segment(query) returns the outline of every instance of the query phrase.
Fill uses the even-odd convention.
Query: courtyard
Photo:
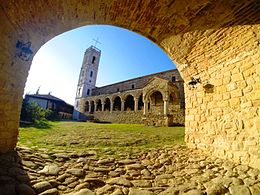
[[[184,144],[184,127],[160,127],[146,126],[139,124],[109,124],[96,123],[74,122],[50,122],[47,127],[43,128],[27,127],[20,128],[18,145],[23,145],[35,149],[44,148],[49,151],[61,149],[64,150],[72,150],[76,151],[89,150],[96,151],[98,155],[108,155],[114,157],[121,156],[125,154],[129,155],[133,153],[137,153],[141,150],[146,150],[160,148],[166,146],[171,146],[177,144]]]
[[[66,194],[75,195],[103,195],[107,194],[120,195],[168,195],[172,194],[201,195],[205,194],[212,195],[220,194],[243,195],[260,195],[260,170],[207,155],[203,151],[187,148],[184,144],[184,127],[148,127],[141,125],[83,123],[67,122],[53,122],[44,128],[26,127],[20,128],[20,132],[17,150],[0,156],[1,177],[9,181],[2,194],[24,194],[29,195],[33,194],[50,195]]]

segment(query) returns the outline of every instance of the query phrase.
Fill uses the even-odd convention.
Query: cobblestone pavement
[[[35,151],[25,147],[17,148],[17,151],[11,152],[0,156],[0,195],[30,195],[34,194],[49,195],[64,194],[87,195],[101,195],[105,194],[122,195],[151,195],[155,194],[164,195],[175,195],[179,194],[192,195],[219,195],[223,194],[228,195],[260,195],[260,171],[243,165],[236,164],[216,158],[206,156],[198,150],[189,149],[184,146],[177,145],[171,148],[166,148],[137,153],[135,157],[130,158],[124,157],[120,159],[108,158],[97,158],[96,153],[92,151],[75,152],[71,151],[56,151],[49,153],[45,150],[39,150]]]

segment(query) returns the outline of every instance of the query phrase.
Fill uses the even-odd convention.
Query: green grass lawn
[[[111,155],[117,155],[123,152],[136,152],[142,150],[147,150],[160,147],[169,146],[176,144],[184,144],[184,127],[152,127],[136,124],[105,124],[81,122],[50,122],[50,126],[45,128],[25,127],[21,127],[19,133],[19,140],[18,145],[23,145],[34,148],[45,148],[49,150],[57,149],[76,150],[84,150],[88,149],[97,151],[104,154]]]

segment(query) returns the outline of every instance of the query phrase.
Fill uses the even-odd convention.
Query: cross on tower
[[[95,39],[93,39],[95,42],[95,46],[94,44],[95,48],[97,44],[101,44],[101,42],[99,42],[99,38]]]

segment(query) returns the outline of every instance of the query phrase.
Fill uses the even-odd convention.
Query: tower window
[[[90,77],[94,76],[93,75],[93,71],[90,72]]]
[[[91,80],[88,81],[91,83]]]
[[[176,82],[176,77],[174,76],[172,76],[172,82]]]
[[[87,95],[90,95],[90,89],[87,90]]]
[[[131,87],[132,87],[133,90],[135,87],[135,85],[133,83]]]
[[[96,57],[94,55],[92,59],[92,64],[94,64],[96,59]]]
[[[117,88],[117,92],[119,92],[119,88]]]
[[[83,69],[82,74],[82,76],[84,76],[84,72],[85,73]]]
[[[78,90],[78,95],[80,95],[81,89],[80,87]]]

